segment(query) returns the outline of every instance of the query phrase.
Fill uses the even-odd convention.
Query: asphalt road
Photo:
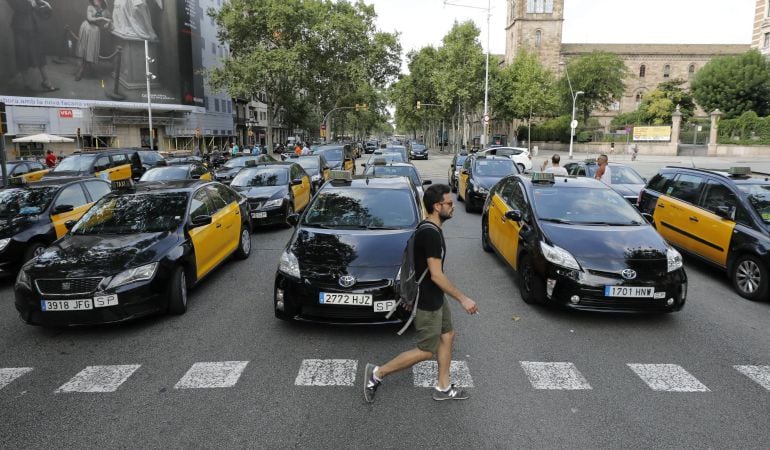
[[[513,273],[495,257],[480,250],[480,215],[465,213],[461,203],[445,227],[448,250],[446,270],[451,279],[480,304],[481,314],[469,317],[452,301],[456,331],[454,381],[470,386],[472,397],[467,401],[435,402],[429,396],[432,373],[429,365],[386,378],[373,405],[363,403],[361,378],[366,362],[381,362],[412,346],[414,335],[397,336],[393,327],[339,327],[278,322],[272,313],[272,289],[277,260],[292,230],[278,229],[259,231],[252,237],[253,251],[249,260],[227,263],[191,292],[189,311],[180,317],[156,317],[118,326],[50,331],[22,324],[14,310],[11,281],[0,284],[0,448],[206,448],[245,447],[356,448],[368,447],[535,448],[770,448],[770,334],[767,327],[770,303],[754,303],[736,296],[723,273],[688,259],[689,301],[682,312],[663,316],[587,314],[527,305],[521,301]],[[444,183],[449,158],[440,156],[416,163],[426,178]]]

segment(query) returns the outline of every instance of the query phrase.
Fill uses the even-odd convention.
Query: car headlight
[[[15,283],[27,285],[28,286],[30,285],[30,281],[25,269],[22,267],[19,272]]]
[[[284,200],[282,199],[273,199],[275,200],[270,200],[266,202],[263,204],[263,208],[270,208],[277,207],[281,206]]]
[[[668,273],[683,267],[683,262],[681,254],[675,249],[670,246],[667,250]]]
[[[126,270],[112,277],[112,278],[106,289],[116,288],[117,287],[134,282],[150,280],[154,276],[158,263],[157,262]]]
[[[480,185],[474,185],[474,191],[475,191],[479,193],[484,194],[488,193],[488,190],[482,186]]]
[[[541,249],[544,256],[549,262],[567,268],[577,270],[581,270],[580,266],[574,257],[567,251],[557,246],[551,246],[542,241],[540,242]]]
[[[279,264],[279,270],[285,274],[295,278],[301,278],[301,275],[298,261],[296,257],[290,250],[286,250],[281,256]]]
[[[2,251],[6,248],[10,241],[10,238],[3,238],[5,239],[0,239],[0,251]]]

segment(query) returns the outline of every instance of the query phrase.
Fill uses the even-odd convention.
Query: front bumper
[[[268,226],[273,225],[286,224],[287,216],[287,212],[285,206],[281,206],[276,208],[251,210],[249,212],[250,219],[253,226]],[[262,215],[263,213],[266,217],[254,217],[255,214]]]
[[[427,160],[428,158],[428,154],[426,153],[413,153],[409,156],[413,159],[423,159]]]
[[[387,311],[381,312],[374,312],[374,302],[396,299],[395,285],[393,280],[381,280],[365,281],[359,280],[357,284],[351,288],[343,288],[336,284],[329,281],[315,281],[305,278],[298,280],[277,271],[274,288],[274,308],[277,316],[286,319],[337,324],[377,324],[398,323],[402,322],[394,316],[389,319],[385,318]],[[373,306],[324,305],[319,302],[319,296],[321,292],[334,293],[350,293],[371,294],[373,299]],[[282,306],[278,301],[282,295]]]
[[[487,197],[487,193],[481,193],[470,189],[467,194],[467,196],[464,200],[470,204],[471,206],[481,208],[485,202]]]

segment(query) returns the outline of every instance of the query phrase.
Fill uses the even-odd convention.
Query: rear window
[[[696,204],[697,202],[704,183],[704,178],[696,175],[684,174],[679,174],[673,182],[666,187],[665,194],[689,203]]]
[[[662,193],[665,192],[666,185],[670,182],[674,175],[674,173],[668,172],[659,173],[652,178],[647,185],[647,189]]]
[[[505,160],[478,160],[475,165],[475,175],[485,177],[501,177],[517,173],[517,171],[512,160],[507,159]]]

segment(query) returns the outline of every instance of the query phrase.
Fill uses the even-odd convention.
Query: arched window
[[[644,92],[642,89],[635,94],[635,102],[637,109],[641,104],[643,99],[644,93]]]
[[[536,30],[535,35],[535,47],[539,48],[541,46],[542,32],[541,30]]]
[[[646,67],[645,65],[641,65],[639,69],[639,76],[640,78],[644,78],[646,74]]]
[[[669,78],[670,76],[670,65],[665,65],[663,71],[663,77],[665,78]]]
[[[688,76],[690,77],[694,76],[695,72],[695,64],[690,64],[688,68]]]

